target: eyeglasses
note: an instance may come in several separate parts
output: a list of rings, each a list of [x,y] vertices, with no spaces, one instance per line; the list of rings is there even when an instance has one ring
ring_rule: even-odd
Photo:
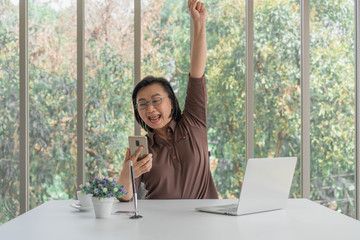
[[[156,106],[161,104],[163,99],[167,97],[157,97],[155,98],[154,98],[149,101],[139,101],[135,106],[138,110],[142,110],[146,109],[149,105],[150,103],[152,106]]]

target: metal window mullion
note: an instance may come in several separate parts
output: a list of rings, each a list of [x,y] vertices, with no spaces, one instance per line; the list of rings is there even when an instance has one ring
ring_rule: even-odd
[[[20,56],[20,98],[20,150],[19,148],[20,154],[20,214],[26,213],[29,209],[29,113],[28,102],[29,98],[28,75],[28,0],[21,0],[19,7],[19,34]]]
[[[301,81],[300,79],[301,85],[301,196],[304,198],[310,198],[310,150],[311,152],[310,145],[310,43],[309,37],[310,35],[310,0],[302,0],[301,3]]]
[[[141,0],[134,0],[134,82],[135,86],[139,81],[140,83],[141,75]],[[136,121],[134,117],[134,129],[135,135],[140,135],[141,133],[141,127]]]
[[[85,129],[85,71],[85,37],[84,39],[85,31],[85,0],[77,0],[77,187],[84,183],[85,175],[85,141],[84,137]]]
[[[246,0],[246,59],[245,57],[246,71],[245,87],[246,95],[246,159],[252,158],[254,155],[254,68],[253,43],[254,39],[253,20],[253,0]]]
[[[246,159],[254,157],[254,5],[253,0],[246,0],[245,14],[246,16],[246,53],[245,57],[246,73],[245,81],[246,105]]]
[[[356,218],[360,221],[360,0],[355,0],[355,92],[355,106],[356,110],[355,117],[355,126],[356,130],[355,143],[356,147],[355,164],[355,190],[356,198],[355,196]]]

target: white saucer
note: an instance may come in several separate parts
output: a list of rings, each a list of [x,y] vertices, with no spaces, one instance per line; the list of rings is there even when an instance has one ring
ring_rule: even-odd
[[[92,207],[85,207],[81,206],[79,202],[75,202],[70,205],[70,206],[77,209],[81,211],[89,211],[94,208]]]

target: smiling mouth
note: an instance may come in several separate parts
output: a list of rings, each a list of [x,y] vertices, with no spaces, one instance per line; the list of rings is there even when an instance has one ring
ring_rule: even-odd
[[[151,123],[157,123],[159,120],[161,116],[162,115],[158,115],[154,116],[149,116],[148,118]]]

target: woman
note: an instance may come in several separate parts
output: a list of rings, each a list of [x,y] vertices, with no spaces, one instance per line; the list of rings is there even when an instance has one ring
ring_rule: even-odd
[[[149,76],[137,84],[132,94],[136,119],[148,133],[149,154],[142,159],[138,159],[142,146],[131,156],[128,148],[123,169],[120,175],[119,184],[125,185],[128,192],[121,200],[128,200],[132,198],[132,189],[129,176],[129,161],[133,160],[133,167],[137,185],[142,181],[147,191],[146,199],[178,199],[182,198],[189,199],[218,198],[216,188],[211,175],[208,157],[207,134],[206,122],[207,108],[206,82],[204,74],[206,59],[206,31],[205,27],[206,17],[205,4],[196,0],[188,0],[188,6],[193,23],[193,39],[190,63],[190,70],[184,110],[182,114],[176,97],[172,88],[166,79]]]

